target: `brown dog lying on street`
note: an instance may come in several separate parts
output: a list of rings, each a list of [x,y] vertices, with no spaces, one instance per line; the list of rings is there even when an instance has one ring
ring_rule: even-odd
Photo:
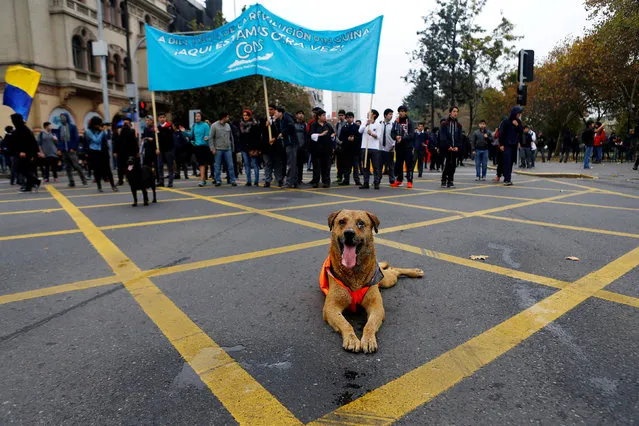
[[[400,275],[416,278],[421,278],[425,274],[419,269],[392,268],[387,262],[377,263],[374,245],[373,231],[378,232],[379,220],[374,214],[364,211],[340,210],[329,215],[328,220],[329,228],[332,232],[329,254],[320,273],[320,287],[326,296],[322,317],[342,336],[344,349],[349,351],[371,353],[377,350],[376,334],[385,316],[380,289],[395,286]],[[353,328],[341,313],[348,307],[354,312],[358,304],[366,310],[368,319],[363,331],[362,340],[358,339]]]

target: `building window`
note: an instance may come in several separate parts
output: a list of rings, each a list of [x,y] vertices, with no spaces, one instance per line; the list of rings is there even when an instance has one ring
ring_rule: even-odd
[[[122,76],[123,80],[128,81],[128,74],[129,62],[127,57],[124,57],[122,61]]]
[[[120,11],[119,9],[121,21],[121,26],[124,28],[128,28],[128,22],[126,22],[125,23],[127,14],[125,12],[124,8],[126,7],[124,2],[121,2],[120,5]]]
[[[113,58],[113,67],[114,77],[115,81],[121,83],[122,81],[122,63],[121,58],[117,53]]]
[[[72,47],[73,65],[77,69],[85,70],[85,50],[84,43],[82,39],[79,35],[75,35],[72,39]]]
[[[97,58],[93,56],[93,54],[92,41],[88,41],[87,44],[87,55],[88,71],[94,73],[98,72],[97,71],[97,67],[96,62]]]

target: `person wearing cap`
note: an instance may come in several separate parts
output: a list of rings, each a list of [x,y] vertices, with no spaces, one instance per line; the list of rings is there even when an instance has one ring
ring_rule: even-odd
[[[382,175],[382,171],[380,144],[379,140],[382,133],[381,123],[376,122],[379,116],[378,110],[372,109],[366,124],[362,123],[359,129],[359,133],[362,134],[362,141],[360,157],[364,163],[363,170],[364,181],[359,189],[369,189],[370,175],[370,167],[373,166],[374,182],[374,188],[379,191]],[[388,171],[392,174],[392,171]]]
[[[318,188],[320,176],[323,188],[330,188],[330,178],[331,158],[333,151],[333,144],[336,134],[331,124],[327,122],[326,113],[323,109],[317,110],[317,121],[313,123],[310,128],[310,132],[311,143],[314,147],[313,153],[317,156],[316,163],[319,167],[314,166],[313,173],[314,188]]]
[[[413,162],[413,144],[415,128],[414,123],[407,115],[408,109],[406,105],[401,105],[398,109],[399,116],[394,123],[392,127],[391,135],[395,142],[395,150],[396,154],[395,167],[395,183],[391,186],[396,187],[402,186],[404,178],[404,166],[406,169],[407,188],[412,188],[414,163]]]

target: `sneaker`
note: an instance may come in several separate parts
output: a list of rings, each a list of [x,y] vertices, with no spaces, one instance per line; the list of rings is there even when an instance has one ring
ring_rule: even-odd
[[[49,183],[49,179],[47,178],[48,179],[44,179],[45,184],[46,183]]]
[[[256,182],[256,184],[255,182],[253,186],[255,187],[259,187],[260,186],[258,182]]]
[[[414,188],[413,187],[413,186],[412,182],[408,182],[407,184],[407,188],[410,189]]]
[[[453,182],[448,182],[447,187],[450,188],[454,188],[455,186]]]
[[[342,182],[337,184],[337,185],[342,186],[348,186],[351,184],[347,181],[342,181]]]
[[[447,186],[448,185],[444,182],[441,183],[441,188],[446,188]]]
[[[98,188],[98,192],[101,193],[103,193],[104,192],[102,188],[100,188],[102,187]]]
[[[474,180],[475,182],[476,180],[476,182],[481,180],[480,177],[476,177]]]
[[[173,184],[171,183],[172,184],[168,184],[168,188],[173,188]]]
[[[390,186],[395,188],[400,187],[404,184],[402,183],[404,182],[396,181],[395,182],[390,185]]]
[[[25,193],[26,192],[31,192],[31,189],[23,188],[21,188],[20,191],[21,192]]]
[[[330,188],[330,183],[324,183],[322,186],[322,188]]]
[[[231,185],[231,186],[236,187],[237,185],[237,183],[236,182],[232,182]]]
[[[359,188],[360,189],[369,189],[370,187],[368,183],[366,183],[362,184]]]
[[[510,182],[504,182],[504,186],[512,186],[513,184],[513,183],[509,181]]]
[[[270,186],[270,182],[265,182],[264,184],[264,188],[269,188]]]
[[[315,188],[313,189],[319,188],[319,184],[318,183],[314,183],[312,186],[312,188]]]
[[[380,185],[379,184],[375,184],[374,187],[375,190],[379,190],[380,189]]]
[[[491,180],[494,182],[500,182],[500,180],[501,178],[496,176],[496,177]]]
[[[198,187],[202,187],[206,186],[206,181],[201,181],[198,185]]]
[[[638,167],[636,166],[632,168],[634,169],[632,170],[638,170]]]
[[[217,187],[219,187],[223,184],[220,182],[216,182],[215,185]]]
[[[112,191],[115,192],[119,192],[119,188],[118,190],[117,186],[112,186]]]
[[[249,187],[252,186],[251,182],[246,182],[245,186]]]
[[[67,186],[69,188],[74,188],[76,186],[74,182],[70,182]]]

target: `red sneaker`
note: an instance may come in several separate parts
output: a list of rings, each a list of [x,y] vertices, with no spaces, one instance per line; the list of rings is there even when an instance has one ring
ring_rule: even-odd
[[[407,184],[407,188],[410,189],[414,188],[413,187],[413,186],[412,182],[408,182]]]
[[[400,187],[402,186],[402,182],[396,181],[394,183],[390,185],[390,186],[395,188]]]

